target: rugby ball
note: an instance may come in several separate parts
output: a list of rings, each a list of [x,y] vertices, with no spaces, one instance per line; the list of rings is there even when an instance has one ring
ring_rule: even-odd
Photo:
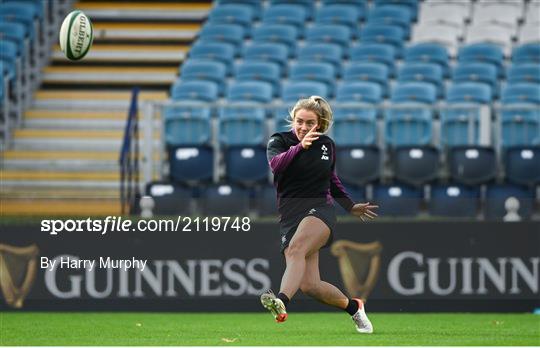
[[[62,23],[59,35],[59,42],[61,50],[68,59],[73,60],[80,60],[88,53],[93,41],[93,28],[90,20],[82,11],[76,10],[68,14]]]

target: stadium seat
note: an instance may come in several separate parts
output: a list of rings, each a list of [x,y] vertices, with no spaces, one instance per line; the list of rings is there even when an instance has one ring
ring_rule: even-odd
[[[266,155],[266,147],[260,146],[234,146],[228,147],[224,150],[225,169],[225,176],[228,181],[236,184],[251,185],[262,182],[267,181],[269,173]]]
[[[503,89],[502,96],[502,101],[505,103],[525,103],[540,104],[540,85],[532,83],[519,83],[515,84],[509,84]]]
[[[354,202],[365,202],[367,201],[366,196],[366,192],[365,187],[360,187],[352,185],[349,185],[344,183],[343,185],[347,193]],[[349,216],[350,212],[344,210],[339,204],[339,203],[336,202],[334,203],[336,214],[342,216]]]
[[[504,161],[505,165],[505,172],[509,182],[521,185],[531,186],[540,183],[540,145],[536,146],[524,147],[514,147],[510,148],[505,151],[505,157]]]
[[[428,203],[428,211],[431,216],[455,218],[475,218],[479,212],[480,204],[480,188],[460,185],[435,185],[431,187],[431,194]]]
[[[351,31],[352,38],[356,38],[357,34],[358,23],[365,18],[365,13],[362,7],[358,6],[355,4],[350,3],[348,4],[336,4],[324,5],[319,8],[316,14],[315,23],[323,24],[346,25]]]
[[[530,1],[528,7],[525,11],[525,18],[524,22],[530,24],[539,24],[540,22],[540,1]]]
[[[540,145],[540,85],[529,83],[519,83],[517,84],[508,84],[502,94],[502,103],[500,119],[502,135],[501,140],[503,147],[522,146],[533,146]]]
[[[259,216],[274,216],[278,214],[277,207],[277,197],[276,188],[272,185],[262,185],[256,192],[256,205]]]
[[[146,195],[152,197],[154,204],[152,211],[154,215],[184,215],[190,216],[191,214],[190,205],[193,195],[192,189],[172,182],[152,182],[146,185]]]
[[[472,21],[472,22],[478,25],[495,25],[503,27],[507,27],[515,31],[518,24],[518,20],[520,19],[522,10],[519,6],[514,6],[515,4],[511,2],[493,1],[490,3],[477,3]]]
[[[417,20],[417,14],[418,10],[419,2],[418,0],[375,0],[374,3],[375,7],[378,7],[386,5],[391,5],[402,6],[407,8],[411,11],[412,20],[415,21]]]
[[[227,43],[232,44],[235,48],[237,56],[240,52],[240,47],[242,46],[245,36],[245,31],[243,27],[239,25],[233,24],[215,24],[209,23],[204,25],[201,29],[199,33],[199,40],[203,42],[210,42]]]
[[[534,23],[536,24],[526,24],[521,27],[518,38],[518,42],[521,44],[540,43],[540,34],[538,28],[538,23]]]
[[[499,78],[504,77],[505,72],[503,64],[504,60],[504,55],[502,49],[498,46],[494,44],[490,43],[478,43],[474,44],[468,45],[461,47],[458,53],[458,63],[470,63],[474,62],[487,63],[494,65],[497,69]]]
[[[457,83],[453,84],[448,88],[447,95],[447,102],[452,103],[471,103],[486,104],[492,101],[492,91],[489,85],[484,83],[474,82],[466,82],[462,83]]]
[[[294,64],[289,70],[289,81],[315,81],[324,83],[327,86],[329,95],[333,97],[334,91],[334,85],[336,78],[336,73],[335,68],[332,64],[321,62],[303,62],[298,64]]]
[[[168,148],[168,154],[171,180],[182,183],[191,184],[197,184],[201,182],[208,182],[212,180],[214,168],[214,156],[213,149],[209,146],[184,146],[176,147],[172,146]]]
[[[396,51],[394,47],[388,44],[381,44],[371,43],[369,44],[364,43],[354,46],[352,46],[349,52],[350,62],[365,62],[382,63],[386,65],[388,69],[390,76],[393,77],[395,72]]]
[[[468,185],[476,185],[486,183],[495,178],[497,170],[496,163],[496,155],[494,149],[489,147],[471,146],[456,146],[449,149],[448,162],[450,175],[456,182]]]
[[[415,217],[420,210],[420,206],[423,200],[423,191],[404,185],[382,185],[374,187],[374,193],[373,198],[375,203],[379,206],[378,215],[381,217],[389,216],[408,217]]]
[[[238,146],[259,145],[263,143],[266,137],[265,114],[265,110],[252,103],[231,103],[226,107],[222,108],[220,112],[219,135],[220,143],[226,146]]]
[[[348,102],[363,102],[365,103],[376,104],[382,101],[382,91],[381,86],[377,84],[372,82],[363,82],[365,81],[357,82],[350,82],[346,81],[341,84],[338,87],[336,95],[336,100],[342,104]]]
[[[211,185],[203,190],[201,200],[201,210],[203,214],[210,216],[221,216],[240,217],[245,216],[249,213],[250,205],[250,197],[249,190],[235,185],[218,184],[216,185]]]
[[[385,64],[376,62],[353,62],[346,66],[343,75],[343,80],[346,82],[375,82],[381,87],[382,95],[387,97],[388,93],[389,69]]]
[[[367,24],[380,24],[398,26],[402,28],[404,32],[404,38],[408,38],[410,34],[410,27],[412,19],[411,11],[408,7],[399,5],[382,5],[380,6],[376,6],[372,8],[368,15]]]
[[[532,44],[527,44],[518,46],[513,49],[512,56],[512,63],[515,64],[531,63],[532,64],[540,64],[540,44],[534,43],[530,43]]]
[[[523,82],[540,84],[540,65],[536,64],[528,63],[521,64],[515,64],[511,66],[508,70],[507,77],[508,75],[507,83],[510,84],[520,83]]]
[[[491,64],[485,63],[460,63],[454,68],[452,77],[452,81],[457,84],[465,82],[478,82],[488,84],[491,88],[492,93],[493,97],[497,98],[499,94],[498,92],[499,88],[498,83],[497,70],[495,66]]]
[[[452,57],[455,55],[462,29],[441,23],[434,23],[431,22],[427,23],[420,23],[413,27],[411,43],[416,44],[427,44],[425,43],[442,45]]]
[[[308,98],[313,95],[317,95],[327,99],[328,93],[328,89],[325,84],[319,82],[305,81],[299,81],[297,82],[287,82],[282,85],[282,99],[287,102],[294,102],[301,98]]]
[[[255,20],[259,20],[261,18],[262,10],[262,3],[258,0],[218,0],[218,4],[220,5],[225,4],[238,4],[246,6],[250,6],[253,12],[253,15]]]
[[[314,15],[315,9],[315,4],[313,1],[309,0],[270,0],[270,8],[277,6],[275,5],[280,5],[284,4],[289,5],[299,6],[303,8],[305,12],[305,19],[303,17],[302,21],[306,19],[308,20],[312,20]],[[295,15],[298,13],[294,13]],[[302,24],[302,26],[304,22],[302,22]]]
[[[260,103],[268,103],[272,101],[273,97],[273,93],[272,86],[270,83],[262,81],[235,81],[230,84],[228,88],[227,95],[227,99],[233,102],[240,101]]]
[[[164,121],[165,143],[170,146],[194,146],[208,144],[210,143],[212,131],[211,132],[210,109],[201,105],[192,104],[189,106],[178,106],[174,105],[165,107],[164,114]]]
[[[496,44],[509,54],[512,43],[512,35],[513,29],[497,25],[487,24],[489,25],[483,24],[469,26],[465,40],[465,44],[474,44],[478,43],[485,44],[485,43]]]
[[[281,68],[281,72],[283,76],[286,71],[286,67],[288,60],[289,55],[287,46],[283,44],[275,43],[254,43],[249,45],[244,48],[243,57],[245,62],[253,61],[266,62],[270,62],[277,63]]]
[[[266,9],[263,14],[263,24],[280,24],[291,25],[295,27],[298,31],[298,36],[303,39],[304,35],[304,32],[306,20],[308,16],[306,12],[306,8],[299,4],[289,4],[285,3],[283,4],[273,4]]]
[[[505,205],[507,199],[513,197],[517,199],[519,203],[519,208],[517,212],[521,219],[527,220],[531,216],[534,204],[534,192],[527,188],[521,186],[507,185],[491,185],[487,187],[485,205],[485,218],[489,220],[498,220],[503,219],[507,212]]]
[[[291,25],[279,24],[264,24],[254,29],[253,34],[253,43],[277,43],[284,44],[288,47],[289,57],[292,58],[296,55],[296,48],[298,37],[298,32],[297,28]]]
[[[238,4],[219,4],[210,11],[207,23],[216,24],[234,24],[241,25],[244,29],[247,35],[250,36],[251,26],[254,19],[254,15],[252,7],[248,5]]]
[[[429,146],[404,146],[395,149],[392,153],[392,165],[395,178],[401,182],[415,186],[419,186],[432,181],[437,178],[439,166],[439,153],[436,148]]]
[[[435,43],[420,43],[407,47],[404,52],[404,63],[434,63],[439,65],[443,69],[443,73],[445,77],[449,77],[449,58],[447,49],[442,45]]]
[[[308,28],[305,35],[307,44],[325,43],[336,44],[340,46],[344,49],[348,47],[352,38],[351,32],[350,28],[344,25],[330,24],[321,24]]]
[[[398,77],[398,82],[404,83],[407,82],[425,82],[433,84],[437,91],[437,97],[440,98],[444,95],[443,72],[442,68],[438,64],[432,63],[406,63],[399,68]]]
[[[340,179],[346,184],[361,186],[373,181],[379,179],[381,168],[381,156],[379,148],[375,146],[344,146],[340,145],[337,147],[336,160],[336,171]]]
[[[274,97],[277,97],[280,93],[281,73],[280,67],[277,63],[267,62],[247,61],[237,65],[236,70],[235,77],[237,81],[260,81],[267,82],[272,84]]]
[[[386,111],[385,120],[385,142],[392,147],[413,146],[429,145],[432,140],[432,111],[430,106],[436,99],[436,92],[435,87],[431,84],[423,82],[411,82],[407,83],[398,83],[392,93],[391,100],[394,104],[392,108]]]
[[[202,60],[188,59],[180,66],[180,75],[182,81],[199,80],[206,80],[215,82],[218,86],[219,94],[223,96],[225,89],[225,83],[227,72],[227,68],[225,64],[215,61],[206,61]]]
[[[398,26],[391,25],[371,24],[367,24],[362,27],[360,37],[362,43],[370,43],[389,44],[393,46],[396,51],[396,55],[398,58],[402,56],[403,43],[405,38],[405,34],[402,28]]]
[[[423,2],[419,15],[418,23],[427,23],[431,22],[436,23],[442,23],[459,28],[464,27],[464,22],[470,18],[470,3],[461,1],[448,2],[439,0],[431,1],[428,0]]]
[[[303,47],[299,50],[298,57],[298,62],[326,62],[334,65],[336,69],[336,73],[341,77],[341,70],[343,57],[344,53],[342,47],[336,44],[322,43],[314,44],[307,45]]]
[[[198,80],[196,81],[179,81],[171,87],[171,98],[177,100],[188,100],[195,101],[212,102],[216,100],[218,96],[218,87],[216,83],[209,81]]]
[[[223,63],[227,66],[227,72],[229,76],[232,72],[232,64],[234,60],[235,54],[235,49],[233,45],[225,43],[203,42],[196,42],[192,47],[188,54],[189,58],[197,61],[204,60],[209,60],[218,62]]]

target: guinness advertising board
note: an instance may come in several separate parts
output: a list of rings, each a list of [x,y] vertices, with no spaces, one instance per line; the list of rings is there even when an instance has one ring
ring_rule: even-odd
[[[90,232],[65,232],[55,235],[43,232],[38,225],[5,225],[0,236],[1,310],[107,310],[206,311],[261,311],[258,296],[267,289],[278,290],[285,264],[279,249],[279,226],[272,223],[252,223],[248,231],[146,232],[113,232],[102,235]],[[366,299],[371,311],[531,311],[540,306],[540,224],[536,222],[503,223],[481,222],[449,222],[353,223],[338,223],[332,247],[321,250],[320,262],[321,278],[336,285],[349,295]],[[299,293],[291,303],[291,310],[325,311],[332,310]]]

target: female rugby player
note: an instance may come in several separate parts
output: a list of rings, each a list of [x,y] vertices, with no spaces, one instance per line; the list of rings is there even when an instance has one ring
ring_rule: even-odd
[[[335,286],[320,279],[319,268],[319,250],[330,245],[336,221],[333,199],[337,201],[345,210],[362,219],[372,219],[378,215],[371,210],[379,207],[370,203],[356,204],[349,197],[335,172],[335,145],[332,139],[323,134],[330,128],[333,115],[329,104],[321,97],[314,96],[298,101],[291,112],[291,131],[278,133],[271,136],[267,149],[268,161],[274,176],[278,199],[278,210],[280,214],[281,250],[286,260],[286,267],[277,298],[271,291],[261,296],[261,304],[273,314],[276,322],[284,322],[287,318],[286,306],[298,290],[324,303],[342,309],[351,315],[359,333],[370,333],[374,330],[365,312],[363,302],[359,299],[349,298]]]

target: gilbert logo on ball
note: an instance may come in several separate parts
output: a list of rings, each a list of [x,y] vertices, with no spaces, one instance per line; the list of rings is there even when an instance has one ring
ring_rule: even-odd
[[[68,14],[62,23],[59,36],[59,42],[62,51],[69,60],[80,60],[87,54],[92,44],[93,38],[93,28],[90,19],[81,11],[76,10]]]

